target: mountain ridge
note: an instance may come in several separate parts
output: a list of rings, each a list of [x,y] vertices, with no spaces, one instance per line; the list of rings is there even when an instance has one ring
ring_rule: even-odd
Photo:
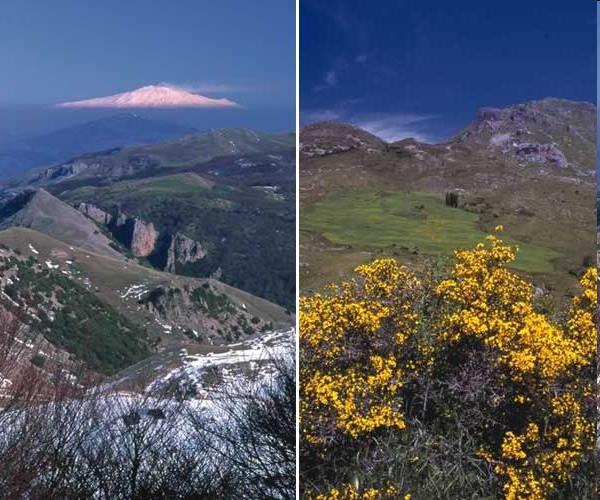
[[[561,128],[561,121],[569,120],[574,121],[584,117],[584,125],[590,127],[595,119],[596,105],[592,102],[553,98],[545,98],[503,107],[484,106],[478,109],[472,121],[448,139],[430,145],[441,146],[453,143],[470,144],[469,137],[475,140],[482,139],[497,145],[510,139],[496,137],[494,141],[490,141],[490,133],[512,132],[516,136],[531,135],[535,138],[540,133],[539,129],[542,125],[547,128],[551,125],[554,130]],[[335,120],[326,120],[309,124],[301,129],[301,150],[308,151],[307,157],[338,153],[358,149],[367,150],[371,148],[371,152],[382,151],[387,146],[405,141],[410,141],[420,145],[428,144],[409,137],[398,141],[387,142],[357,125]],[[329,145],[333,149],[311,153],[310,149],[318,149],[320,144],[327,141],[340,143],[336,145]],[[584,138],[588,145],[596,139],[589,136]],[[569,133],[578,128],[571,123]],[[529,130],[525,127],[533,125],[534,131]],[[361,144],[361,138],[367,139]]]
[[[146,170],[176,167],[190,167],[204,163],[220,157],[233,157],[257,153],[270,154],[292,150],[296,144],[293,134],[258,132],[244,128],[227,128],[187,134],[172,141],[165,141],[154,144],[137,145],[105,151],[86,153],[62,163],[33,171],[13,181],[11,185],[43,185],[62,181],[66,179],[99,177],[104,178],[118,178],[136,175]]]
[[[24,192],[7,204],[2,207],[0,225],[0,229],[6,229],[10,227],[21,227],[37,230],[67,243],[98,254],[114,257],[122,257],[120,253],[111,246],[111,241],[99,231],[97,226],[82,214],[69,205],[42,189]]]
[[[134,113],[120,113],[74,125],[54,131],[0,144],[0,180],[23,175],[28,169],[62,162],[81,154],[140,144],[148,144],[176,138],[196,132],[193,128],[142,117]]]

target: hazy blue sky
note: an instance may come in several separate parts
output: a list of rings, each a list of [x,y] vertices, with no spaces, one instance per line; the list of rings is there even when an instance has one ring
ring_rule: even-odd
[[[0,105],[48,105],[61,101],[103,96],[134,89],[144,85],[164,82],[189,86],[206,95],[233,98],[249,110],[264,109],[293,109],[295,105],[295,2],[291,0],[263,0],[252,2],[241,0],[202,1],[198,0],[106,0],[98,1],[66,0],[1,0],[0,5]]]
[[[425,140],[435,141],[445,137],[466,124],[481,106],[502,106],[550,96],[591,101],[596,101],[596,20],[592,1],[566,2],[562,0],[505,0],[497,2],[483,2],[479,0],[459,0],[451,2],[421,2],[414,0],[391,0],[374,3],[357,0],[301,0],[300,86],[302,121],[306,122],[326,118],[345,120],[365,125],[388,139],[412,135]]]

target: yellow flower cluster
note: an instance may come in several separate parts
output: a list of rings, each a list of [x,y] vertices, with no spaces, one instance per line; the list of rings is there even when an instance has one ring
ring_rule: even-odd
[[[529,499],[541,499],[545,498],[545,490],[548,485],[540,482],[536,477],[533,471],[526,467],[519,468],[500,464],[495,467],[496,473],[507,478],[503,487],[506,500]],[[502,457],[505,461],[508,460],[525,464],[526,466],[530,454],[539,440],[539,429],[537,425],[532,423],[527,428],[526,432],[521,435],[516,435],[512,432],[507,432],[504,437],[501,447]]]
[[[596,355],[597,347],[597,342],[596,319],[598,300],[597,283],[598,277],[596,268],[589,268],[581,279],[580,283],[583,289],[582,293],[573,299],[568,322],[568,330],[578,357],[584,365],[591,362]]]
[[[442,319],[441,338],[449,342],[455,342],[468,337],[476,338],[498,353],[496,361],[508,369],[507,374],[516,382],[529,381],[533,376],[550,381],[572,368],[578,368],[587,364],[589,347],[581,341],[581,335],[571,335],[555,325],[543,314],[536,312],[533,299],[533,286],[504,267],[515,259],[515,249],[505,245],[496,236],[488,236],[489,245],[479,244],[475,249],[456,252],[456,263],[450,278],[441,282],[435,291],[445,300],[447,312]],[[592,321],[587,313],[574,316],[574,329],[581,333],[580,324],[585,322],[586,326]]]
[[[400,499],[407,500],[411,500],[411,495],[407,493],[403,495],[399,493],[398,489],[392,485],[382,488],[370,488],[360,491],[352,485],[347,485],[346,487],[340,488],[334,488],[326,493],[315,496],[310,496],[308,500],[395,500]]]
[[[362,335],[371,335],[376,333],[381,326],[381,322],[389,313],[389,308],[381,303],[365,300],[355,300],[351,288],[347,286],[336,294],[329,296],[316,295],[300,299],[300,308],[302,312],[300,319],[300,337],[306,347],[319,352],[323,358],[323,362],[334,361],[342,354],[345,337],[352,332],[356,332]]]
[[[319,424],[326,426],[328,422],[334,422],[336,428],[354,438],[363,433],[367,433],[382,427],[393,427],[404,430],[405,424],[396,395],[397,391],[401,384],[402,374],[396,367],[396,360],[392,357],[371,356],[368,367],[351,368],[341,373],[335,374],[314,373],[305,383],[303,405],[304,411],[305,415],[315,415],[313,425]],[[304,404],[311,404],[305,408]]]
[[[542,432],[536,423],[530,423],[523,434],[518,435],[508,431],[503,438],[500,461],[495,467],[495,472],[505,479],[503,487],[506,499],[513,500],[524,498],[533,500],[548,498],[550,492],[559,485],[567,481],[572,471],[579,466],[583,454],[592,450],[595,432],[593,423],[583,416],[581,403],[571,394],[564,394],[551,399],[551,409]]]
[[[406,348],[417,330],[418,320],[414,304],[421,291],[421,282],[393,259],[384,259],[356,268],[358,278],[331,289],[330,295],[316,295],[300,299],[300,333],[302,364],[301,371],[301,418],[304,437],[308,442],[326,444],[336,439],[339,433],[353,439],[383,428],[405,429],[405,423],[401,409],[402,401],[398,394],[408,373],[414,370],[422,353]]]

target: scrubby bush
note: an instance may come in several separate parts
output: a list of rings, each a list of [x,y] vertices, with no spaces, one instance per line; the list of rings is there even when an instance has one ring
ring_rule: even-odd
[[[459,198],[457,193],[451,192],[447,192],[445,196],[445,201],[446,205],[454,208],[458,207],[458,202]]]
[[[455,252],[456,262],[446,276],[438,276],[432,271],[418,276],[389,258],[356,268],[357,277],[319,294],[303,298],[300,305],[301,390],[301,482],[304,498],[322,499],[451,498],[495,498],[502,494],[507,499],[593,498],[593,462],[595,438],[596,269],[588,269],[581,278],[582,292],[574,298],[568,311],[549,314],[538,309],[532,284],[507,268],[517,252],[493,235],[473,249]]]
[[[182,400],[180,389],[159,395],[115,391],[89,384],[83,376],[74,381],[60,366],[51,378],[29,363],[24,371],[18,368],[22,344],[16,341],[19,324],[0,310],[0,374],[11,375],[12,384],[2,387],[0,402],[0,497],[7,500],[27,498],[33,500],[60,499],[170,499],[187,500],[210,499],[253,500],[257,498],[280,500],[295,498],[295,447],[296,399],[295,366],[292,353],[283,354],[283,359],[271,360],[269,375],[216,389],[209,400]]]

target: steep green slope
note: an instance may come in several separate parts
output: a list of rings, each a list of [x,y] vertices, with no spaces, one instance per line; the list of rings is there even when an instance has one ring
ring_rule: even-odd
[[[12,228],[0,232],[0,243],[18,252],[25,257],[31,257],[41,262],[48,262],[63,275],[63,271],[78,283],[136,324],[142,325],[155,336],[161,336],[163,341],[169,341],[191,329],[199,333],[198,340],[202,342],[221,343],[234,326],[241,322],[240,315],[249,320],[259,318],[259,322],[253,323],[257,332],[267,325],[286,327],[294,321],[282,308],[270,302],[212,279],[196,279],[158,271],[146,266],[142,266],[130,259],[116,258],[95,254],[64,243],[39,232],[21,228]],[[200,289],[216,297],[224,295],[234,311],[212,317],[201,304],[193,299],[194,291]],[[169,301],[159,299],[164,291]]]
[[[56,347],[67,351],[76,359],[84,362],[89,369],[107,374],[114,373],[146,357],[154,350],[153,345],[158,339],[154,337],[141,325],[134,322],[100,299],[87,288],[59,271],[51,264],[44,265],[32,256],[26,258],[16,254],[4,247],[0,252],[0,270],[2,274],[1,288],[4,305],[18,314],[34,329],[41,332],[47,340]]]
[[[226,283],[292,309],[295,297],[295,134],[271,134],[242,129],[225,129],[190,135],[176,141],[84,155],[63,164],[40,171],[14,184],[15,189],[41,187],[86,214],[102,237],[108,236],[110,250],[119,249],[123,254],[140,257],[155,268],[193,277],[215,277]],[[63,238],[56,232],[49,234]]]

